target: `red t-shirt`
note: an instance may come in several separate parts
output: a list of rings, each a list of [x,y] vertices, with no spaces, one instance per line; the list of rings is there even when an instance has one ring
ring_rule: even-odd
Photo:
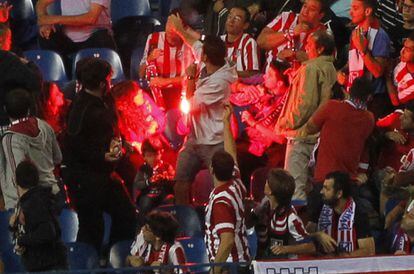
[[[334,171],[342,171],[350,173],[352,177],[357,174],[359,165],[364,149],[366,141],[374,128],[375,122],[373,114],[369,111],[357,109],[350,101],[344,101],[330,100],[318,111],[314,115],[311,119],[314,124],[320,129],[320,142],[317,157],[314,176],[315,182],[323,182],[327,174]]]

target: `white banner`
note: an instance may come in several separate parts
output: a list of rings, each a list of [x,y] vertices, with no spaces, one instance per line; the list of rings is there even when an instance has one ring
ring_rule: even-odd
[[[300,260],[266,261],[254,261],[252,262],[255,274],[308,274],[351,273],[364,273],[393,272],[397,273],[406,272],[414,273],[414,255],[406,255],[402,256],[380,256],[356,258],[342,258],[311,260]]]

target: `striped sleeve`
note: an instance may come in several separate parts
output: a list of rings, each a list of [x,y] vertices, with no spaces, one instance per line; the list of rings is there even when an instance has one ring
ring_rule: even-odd
[[[256,42],[251,36],[246,44],[244,52],[243,60],[246,68],[248,71],[255,70],[259,70],[259,53]]]
[[[308,236],[308,234],[300,217],[294,211],[292,212],[291,212],[288,218],[288,226],[290,235],[294,238],[297,242],[305,240]]]
[[[213,204],[213,216],[212,223],[215,224],[213,233],[217,233],[218,236],[222,233],[227,232],[234,232],[235,228],[234,224],[236,223],[236,217],[235,215],[234,208],[232,208],[231,203],[220,199]]]
[[[178,265],[185,265],[186,263],[186,259],[183,247],[182,246],[179,242],[176,242],[170,247],[169,252],[169,264]],[[180,273],[182,273],[181,270]]]

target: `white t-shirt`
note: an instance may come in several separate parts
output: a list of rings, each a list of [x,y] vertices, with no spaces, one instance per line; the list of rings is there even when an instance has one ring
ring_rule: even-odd
[[[94,25],[76,26],[65,26],[64,29],[65,34],[74,42],[83,42],[89,38],[96,31],[100,29],[111,29],[111,23],[110,10],[111,0],[61,0],[61,8],[63,16],[80,15],[86,13],[90,11],[91,4],[94,3],[105,7],[99,16],[97,21]]]

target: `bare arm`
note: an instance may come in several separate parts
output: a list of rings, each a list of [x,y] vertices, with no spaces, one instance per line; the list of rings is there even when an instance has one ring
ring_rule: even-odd
[[[234,233],[232,232],[224,232],[220,234],[220,242],[215,259],[214,263],[225,263],[233,247],[235,241],[234,238]],[[214,273],[221,273],[221,267],[214,267]]]
[[[353,251],[354,252],[340,254],[342,255],[340,256],[349,257],[354,257],[371,256],[375,255],[375,243],[373,237],[369,237],[369,238],[358,239],[358,244],[359,248],[358,249]]]
[[[36,12],[39,17],[46,15],[47,15],[47,8],[50,4],[54,2],[56,0],[39,0],[36,5]]]
[[[40,16],[38,20],[38,25],[51,25],[58,24],[72,26],[77,26],[92,25],[96,23],[100,15],[104,8],[104,7],[98,4],[92,3],[90,10],[86,13],[79,15],[68,16],[48,15]]]
[[[257,43],[259,47],[266,50],[270,50],[278,46],[287,41],[285,37],[283,32],[276,32],[270,28],[266,27],[261,31],[261,32],[257,39]]]
[[[392,72],[387,71],[385,74],[386,84],[387,91],[390,99],[393,105],[394,106],[398,106],[400,103],[398,97],[398,93],[397,89],[394,84],[393,80],[393,76]]]
[[[280,252],[274,252],[276,254],[312,254],[316,252],[316,248],[313,242],[308,242],[310,243],[304,243],[295,245],[279,246],[275,247],[275,249],[280,250],[282,251]],[[273,247],[272,250],[273,251]]]
[[[384,74],[386,63],[388,60],[387,58],[379,57],[373,57],[369,51],[367,51],[363,58],[364,59],[364,63],[367,68],[375,78],[379,78],[380,77]]]
[[[224,125],[224,150],[232,156],[236,164],[237,162],[237,155],[236,144],[232,134],[231,127],[231,117],[233,112],[232,108],[230,104],[229,104],[225,106],[223,121]]]
[[[259,73],[259,71],[257,70],[248,70],[246,71],[237,71],[238,76],[241,78],[245,78],[250,77]]]

